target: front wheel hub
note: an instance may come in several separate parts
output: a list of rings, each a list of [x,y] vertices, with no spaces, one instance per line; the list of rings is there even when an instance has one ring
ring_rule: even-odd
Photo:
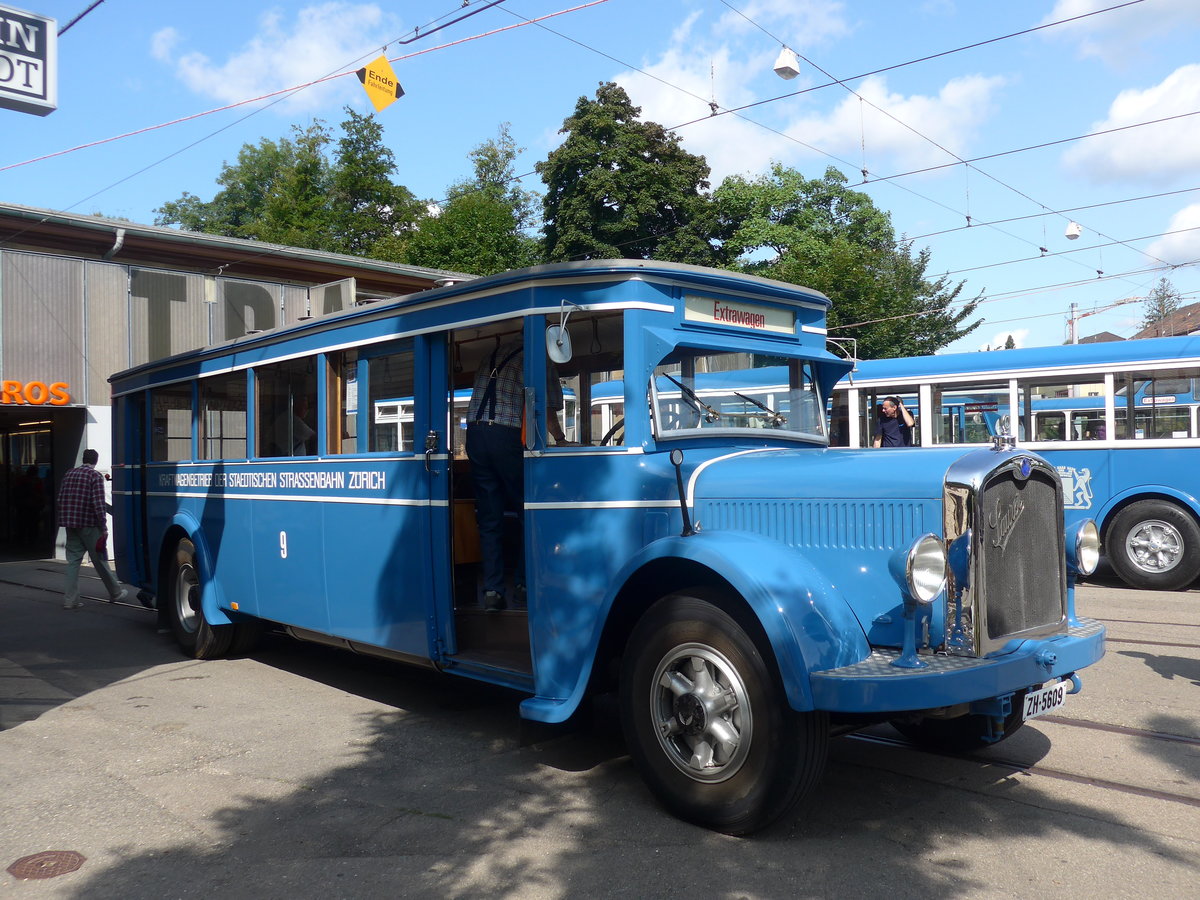
[[[753,721],[749,695],[744,678],[727,656],[714,647],[699,643],[688,643],[676,647],[664,656],[655,669],[648,699],[655,733],[662,751],[675,768],[691,779],[705,783],[717,783],[733,777],[748,759],[752,742]]]

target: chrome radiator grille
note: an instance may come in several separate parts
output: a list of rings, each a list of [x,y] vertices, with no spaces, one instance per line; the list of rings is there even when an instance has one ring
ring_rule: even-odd
[[[1010,640],[1052,634],[1066,629],[1066,577],[1063,550],[1063,523],[1061,485],[1056,472],[1042,460],[1013,453],[988,472],[972,472],[965,466],[948,474],[945,506],[947,542],[958,540],[966,555],[951,553],[950,604],[947,619],[947,645],[951,652],[969,655],[985,655],[1004,646]],[[986,450],[994,464],[997,454]],[[982,461],[973,454],[966,460]]]

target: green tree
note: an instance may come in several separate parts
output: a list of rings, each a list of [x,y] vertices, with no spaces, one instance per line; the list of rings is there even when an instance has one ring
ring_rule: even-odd
[[[497,139],[485,141],[469,154],[474,170],[474,177],[454,184],[447,190],[447,199],[437,214],[426,217],[405,244],[403,259],[410,264],[485,275],[534,264],[540,260],[538,242],[526,232],[534,217],[536,195],[521,188],[514,175],[515,161],[522,149],[517,147],[510,136],[508,123],[502,123]]]
[[[964,284],[928,278],[929,250],[914,253],[910,244],[896,239],[888,213],[876,208],[868,195],[848,189],[846,177],[831,166],[820,179],[806,179],[798,171],[775,164],[768,175],[750,180],[737,176],[727,178],[713,194],[716,220],[715,235],[722,239],[732,268],[821,290],[834,301],[828,320],[831,336],[856,338],[859,358],[882,358],[932,353],[976,328],[980,320],[966,323],[982,297],[977,297],[952,310]]]
[[[1011,333],[1007,338],[1004,345],[1004,349],[1015,349],[1016,345],[1015,341]]]
[[[1182,295],[1173,285],[1171,281],[1163,277],[1145,299],[1142,331],[1152,330],[1152,333],[1144,336],[1169,336],[1170,332],[1167,321],[1182,305]]]
[[[157,209],[156,223],[191,230],[334,252],[374,255],[377,250],[396,252],[397,236],[411,229],[424,208],[407,189],[390,180],[396,169],[393,153],[382,142],[382,127],[373,119],[346,109],[348,117],[342,124],[342,136],[331,159],[332,134],[320,119],[303,128],[293,125],[291,137],[243,145],[234,164],[224,163],[217,181],[220,189],[209,202],[189,192]]]
[[[247,238],[255,237],[254,231],[275,181],[294,161],[294,146],[286,137],[278,142],[264,138],[256,145],[246,144],[239,150],[236,164],[224,163],[216,180],[221,188],[210,202],[186,191],[178,200],[169,201],[156,210],[156,223],[162,225],[177,225],[187,230]]]
[[[389,258],[397,238],[411,231],[424,214],[424,206],[409,189],[392,181],[397,169],[394,154],[383,142],[383,127],[373,116],[361,115],[346,107],[347,118],[341,125],[343,134],[338,142],[331,175],[329,201],[333,218],[331,250],[356,255]]]
[[[706,207],[709,168],[704,158],[684,151],[677,136],[657,123],[639,120],[640,108],[633,105],[625,90],[613,83],[601,83],[593,101],[582,96],[559,132],[568,135],[562,144],[535,167],[548,189],[544,197],[544,254],[549,261],[607,258],[651,258],[710,264],[718,257],[708,238],[708,227],[695,228],[702,223]]]

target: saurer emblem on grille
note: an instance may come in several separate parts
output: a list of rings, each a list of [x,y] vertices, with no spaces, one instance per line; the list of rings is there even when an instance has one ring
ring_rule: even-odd
[[[998,500],[994,511],[987,519],[987,525],[992,530],[991,545],[1003,551],[1017,523],[1025,508],[1024,500],[1018,497],[1005,507]]]

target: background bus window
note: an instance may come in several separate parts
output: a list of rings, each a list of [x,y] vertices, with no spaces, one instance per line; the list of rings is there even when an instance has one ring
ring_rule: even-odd
[[[979,383],[966,383],[943,387],[935,385],[932,391],[932,404],[938,415],[934,418],[933,439],[935,444],[972,444],[989,443],[1001,428],[1017,431],[1017,426],[1011,414],[1009,398],[1009,386],[1007,382],[988,381]],[[1029,430],[1021,423],[1018,436],[1022,438]]]
[[[859,422],[860,447],[872,447],[876,429],[882,415],[882,404],[887,397],[896,396],[902,401],[905,407],[913,417],[914,423],[911,433],[912,446],[920,446],[920,412],[916,385],[893,386],[883,389],[864,388],[860,391],[858,416]],[[935,442],[937,425],[935,423]]]
[[[316,357],[309,357],[256,368],[256,435],[257,455],[267,457],[315,455],[318,451],[316,424],[317,420]]]
[[[1134,421],[1133,433],[1118,427],[1118,437],[1137,440],[1148,439],[1176,439],[1196,436],[1193,429],[1193,408],[1197,405],[1194,390],[1198,373],[1197,369],[1170,369],[1151,372],[1120,373],[1116,376],[1114,402],[1118,416],[1123,422]]]
[[[192,386],[188,384],[156,388],[152,393],[151,405],[152,411],[152,436],[151,459],[155,461],[178,461],[192,458],[191,436],[192,414]]]
[[[1104,412],[1106,393],[1103,374],[1080,375],[1076,381],[1022,381],[1019,386],[1022,397],[1029,399],[1022,409],[1023,432],[1032,435],[1032,441],[1082,441],[1103,439],[1105,435]]]
[[[199,384],[200,420],[200,459],[243,459],[247,457],[247,377],[244,371],[202,379]]]
[[[1066,413],[1058,411],[1051,411],[1039,412],[1035,410],[1035,420],[1032,432],[1034,441],[1058,441],[1065,440],[1067,432],[1066,425]]]
[[[568,319],[567,328],[571,338],[572,358],[563,364],[547,364],[560,380],[564,407],[558,415],[567,441],[586,446],[619,446],[625,443],[624,408],[623,313],[619,311],[574,312]],[[559,325],[560,314],[545,317],[545,325]]]
[[[400,349],[370,358],[367,365],[368,399],[367,408],[373,412],[367,450],[373,452],[414,452],[414,355],[411,341],[405,341]]]
[[[328,452],[333,454],[357,452],[358,418],[358,350],[349,350],[327,354],[326,403],[326,418],[328,442]]]

